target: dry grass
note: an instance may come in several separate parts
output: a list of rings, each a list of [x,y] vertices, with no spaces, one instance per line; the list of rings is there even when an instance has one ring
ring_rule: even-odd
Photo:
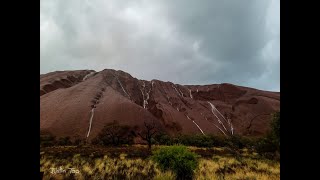
[[[257,159],[253,159],[249,157],[243,157],[238,160],[233,157],[224,157],[218,156],[211,159],[201,159],[200,161],[199,168],[195,175],[195,179],[200,180],[214,179],[247,180],[269,180],[280,179],[280,162],[274,162],[269,160]]]
[[[169,171],[163,173],[155,163],[147,158],[131,158],[131,156],[126,153],[120,153],[117,157],[105,155],[99,157],[76,154],[70,157],[66,158],[57,157],[51,154],[43,153],[40,159],[40,171],[44,171],[44,180],[55,179],[77,179],[81,180],[92,179],[132,179],[136,180],[143,179],[170,180],[175,179],[175,174]],[[219,179],[246,180],[256,179],[257,180],[267,180],[280,179],[280,162],[264,159],[260,157],[256,154],[245,149],[242,150],[240,157],[233,157],[232,155],[228,154],[221,155],[221,152],[227,152],[222,148],[207,151],[205,157],[208,157],[208,154],[214,152],[219,152],[216,154],[212,154],[210,158],[200,158],[199,166],[195,173],[194,179],[199,180]],[[58,168],[61,167],[67,170],[66,173],[56,174],[51,174],[51,168]],[[75,174],[70,174],[68,168],[76,168],[81,173]],[[204,148],[189,147],[190,150],[202,152],[207,150]]]
[[[60,179],[63,177],[66,179],[105,179],[151,179],[153,177],[162,173],[156,166],[153,162],[149,160],[135,159],[126,159],[124,153],[118,158],[110,158],[106,156],[102,158],[97,158],[93,159],[76,155],[71,159],[65,159],[63,160],[59,159],[55,159],[55,160],[51,157],[47,157],[45,156],[40,159],[40,171],[44,171],[44,179]],[[66,173],[51,174],[51,168],[58,168],[62,166],[62,169],[66,169]],[[68,168],[75,168],[81,172],[73,174],[69,172]]]

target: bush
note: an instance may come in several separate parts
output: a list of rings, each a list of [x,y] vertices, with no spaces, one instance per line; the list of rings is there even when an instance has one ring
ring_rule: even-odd
[[[274,144],[270,138],[261,138],[257,143],[255,146],[256,151],[260,154],[268,153],[270,152],[274,153],[277,149],[276,145]]]
[[[280,145],[280,112],[276,112],[273,116],[271,123],[270,122],[271,129],[265,137],[259,139],[254,147],[255,147],[255,150],[261,155],[271,157],[270,153],[271,154],[277,158],[279,157]]]
[[[125,125],[120,125],[118,122],[114,121],[114,122],[106,124],[99,134],[97,134],[99,135],[90,142],[93,144],[98,145],[111,146],[109,145],[116,146],[126,144],[132,144],[133,142],[134,134],[131,130],[129,126]]]
[[[251,149],[256,143],[256,138],[249,137],[237,135],[233,135],[225,139],[225,145],[223,146],[226,146],[232,149],[237,150],[245,148]]]
[[[198,165],[198,156],[196,153],[188,151],[186,147],[184,146],[171,146],[167,147],[162,147],[159,149],[153,152],[152,159],[159,164],[159,167],[163,170],[169,170],[173,171],[176,175],[178,180],[179,179],[192,179],[194,172]]]
[[[280,149],[280,112],[277,112],[273,114],[273,118],[271,122],[271,130],[270,135],[269,135],[274,144],[278,147],[277,148],[278,152]]]
[[[69,136],[65,137],[60,137],[57,142],[57,144],[62,146],[71,145],[73,144],[71,141]]]
[[[229,137],[224,136],[212,135],[180,135],[173,137],[170,136],[166,134],[163,133],[156,136],[155,139],[157,143],[157,144],[164,145],[168,145],[181,144],[187,146],[205,147],[209,148],[214,147],[228,147],[232,149],[234,149],[251,148],[254,144],[255,146],[255,138],[251,138],[238,135],[228,136]]]
[[[76,137],[73,143],[74,145],[79,146],[84,145],[84,144],[86,140],[87,139],[77,137],[77,139]]]
[[[46,134],[42,133],[44,134],[40,134],[40,146],[46,147],[53,146],[55,145],[56,141],[55,139],[57,138],[51,134],[47,133]]]
[[[215,147],[223,147],[227,145],[227,137],[219,135],[220,136],[216,135],[209,135],[212,140],[212,144],[213,142],[212,146]]]
[[[172,140],[171,136],[168,135],[164,133],[159,133],[155,135],[154,139],[156,142],[156,144],[163,145],[172,145]]]
[[[209,137],[211,136],[201,135],[181,135],[179,138],[181,144],[189,146],[206,147],[212,147],[213,145],[213,139]]]

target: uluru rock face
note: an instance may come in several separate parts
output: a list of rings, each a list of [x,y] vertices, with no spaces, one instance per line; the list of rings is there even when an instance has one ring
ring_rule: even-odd
[[[269,128],[271,114],[280,110],[280,93],[264,91],[230,84],[195,85],[182,85],[156,80],[149,81],[141,80],[133,77],[127,73],[110,69],[106,69],[100,72],[89,70],[67,71],[59,71],[46,74],[40,76],[40,130],[51,133],[57,136],[84,137],[90,140],[96,136],[106,123],[117,121],[121,124],[130,126],[137,130],[142,129],[145,121],[152,121],[156,123],[158,127],[173,135],[178,133],[189,134],[222,134],[227,135],[234,134],[255,136],[259,136],[265,134]]]

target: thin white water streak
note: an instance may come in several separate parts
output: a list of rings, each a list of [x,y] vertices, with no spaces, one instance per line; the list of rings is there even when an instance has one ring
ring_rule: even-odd
[[[140,89],[140,90],[142,94],[143,98],[143,108],[146,109],[147,101],[145,98],[144,91],[145,93],[145,83],[144,81],[142,85],[143,89],[144,90]]]
[[[144,100],[144,107],[146,110],[146,105],[148,104],[147,100]]]
[[[149,100],[151,89],[152,91],[152,84],[151,87],[150,87],[148,92],[147,93],[147,102]]]
[[[149,89],[148,94],[151,92],[152,88],[152,85]]]
[[[195,121],[192,121],[198,128],[201,132],[204,136],[205,134],[199,126]]]
[[[147,109],[148,101],[150,97],[150,95],[149,95],[151,91],[152,87],[150,88],[149,89],[148,93],[147,91],[146,94],[146,99],[145,97],[145,93],[144,95],[145,89],[146,85],[145,87],[145,82],[143,82],[143,86],[142,84],[143,90],[140,89],[141,92],[143,96],[143,108],[146,109]],[[152,84],[150,85],[152,86]]]
[[[175,86],[172,85],[172,86],[175,90],[180,97],[181,95],[178,91]]]
[[[192,93],[190,88],[189,90],[190,96],[190,98],[194,99],[193,98]]]
[[[233,135],[234,133],[234,129],[232,124],[229,118],[226,119],[222,114],[214,105],[209,102],[207,102],[211,105],[213,114],[219,119],[215,113],[214,112],[214,111],[218,112],[218,113],[230,127],[231,134]],[[219,123],[223,125],[224,129],[225,128],[222,122],[220,120]]]
[[[225,132],[214,123],[209,121],[206,116],[205,119],[210,123],[211,123],[216,127],[225,135],[226,135]],[[202,116],[202,113],[201,114]]]
[[[213,123],[215,127],[216,127],[225,135],[227,134],[220,128],[215,124]]]
[[[204,136],[205,134],[204,133],[198,124],[187,115],[186,114],[187,119],[188,119],[194,123],[201,132]]]
[[[231,126],[231,132],[233,136],[234,133],[234,129],[232,123],[230,124]]]
[[[225,118],[215,106],[213,106],[214,108],[225,121],[227,124],[228,122]],[[229,124],[230,126],[230,123]]]
[[[215,114],[214,109],[215,108],[213,104],[212,104],[208,101],[207,101],[210,105],[212,109],[212,112],[217,119],[218,119],[218,121],[223,127],[226,131],[228,131],[218,116]]]
[[[182,90],[178,89],[181,94],[182,98],[184,95],[181,91]]]
[[[129,97],[130,100],[131,98],[128,93],[127,93],[122,85],[122,84],[118,78],[118,77],[115,76],[117,80],[125,94]]]
[[[90,134],[92,125],[92,120],[94,116],[94,107],[93,109],[92,107],[90,120],[89,129],[86,137],[88,138]]]
[[[225,121],[226,122],[229,124],[231,131],[232,136],[233,134],[233,129],[234,131],[233,126],[229,118],[225,119],[225,118],[219,110],[214,106],[213,105],[214,108]]]
[[[85,77],[81,80],[84,81],[93,75],[95,72],[91,72],[85,76],[83,76]]]
[[[143,108],[146,109],[146,102],[143,91],[140,89],[141,92],[143,97]]]
[[[229,124],[231,129],[231,133],[233,136],[234,132],[234,129],[232,124],[229,118],[227,118]]]
[[[142,94],[144,100],[144,94],[142,90],[140,88],[140,90]]]
[[[150,91],[150,89],[148,93],[147,91],[147,95],[146,93],[147,97],[144,101],[145,106],[145,108],[147,104],[148,106],[149,95]]]

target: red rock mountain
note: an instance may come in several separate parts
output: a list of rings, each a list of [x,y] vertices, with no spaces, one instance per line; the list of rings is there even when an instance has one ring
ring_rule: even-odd
[[[158,126],[162,128],[170,134],[184,133],[185,134],[235,134],[257,136],[263,135],[268,130],[271,117],[271,113],[280,110],[280,92],[270,92],[228,84],[194,85],[182,85],[156,80],[149,81],[141,80],[133,77],[127,73],[110,69],[106,69],[100,72],[89,70],[67,71],[58,71],[40,75],[40,130],[52,133],[57,136],[84,137],[91,139],[96,136],[106,123],[117,121],[121,124],[137,128],[143,128],[143,122],[153,120]]]

